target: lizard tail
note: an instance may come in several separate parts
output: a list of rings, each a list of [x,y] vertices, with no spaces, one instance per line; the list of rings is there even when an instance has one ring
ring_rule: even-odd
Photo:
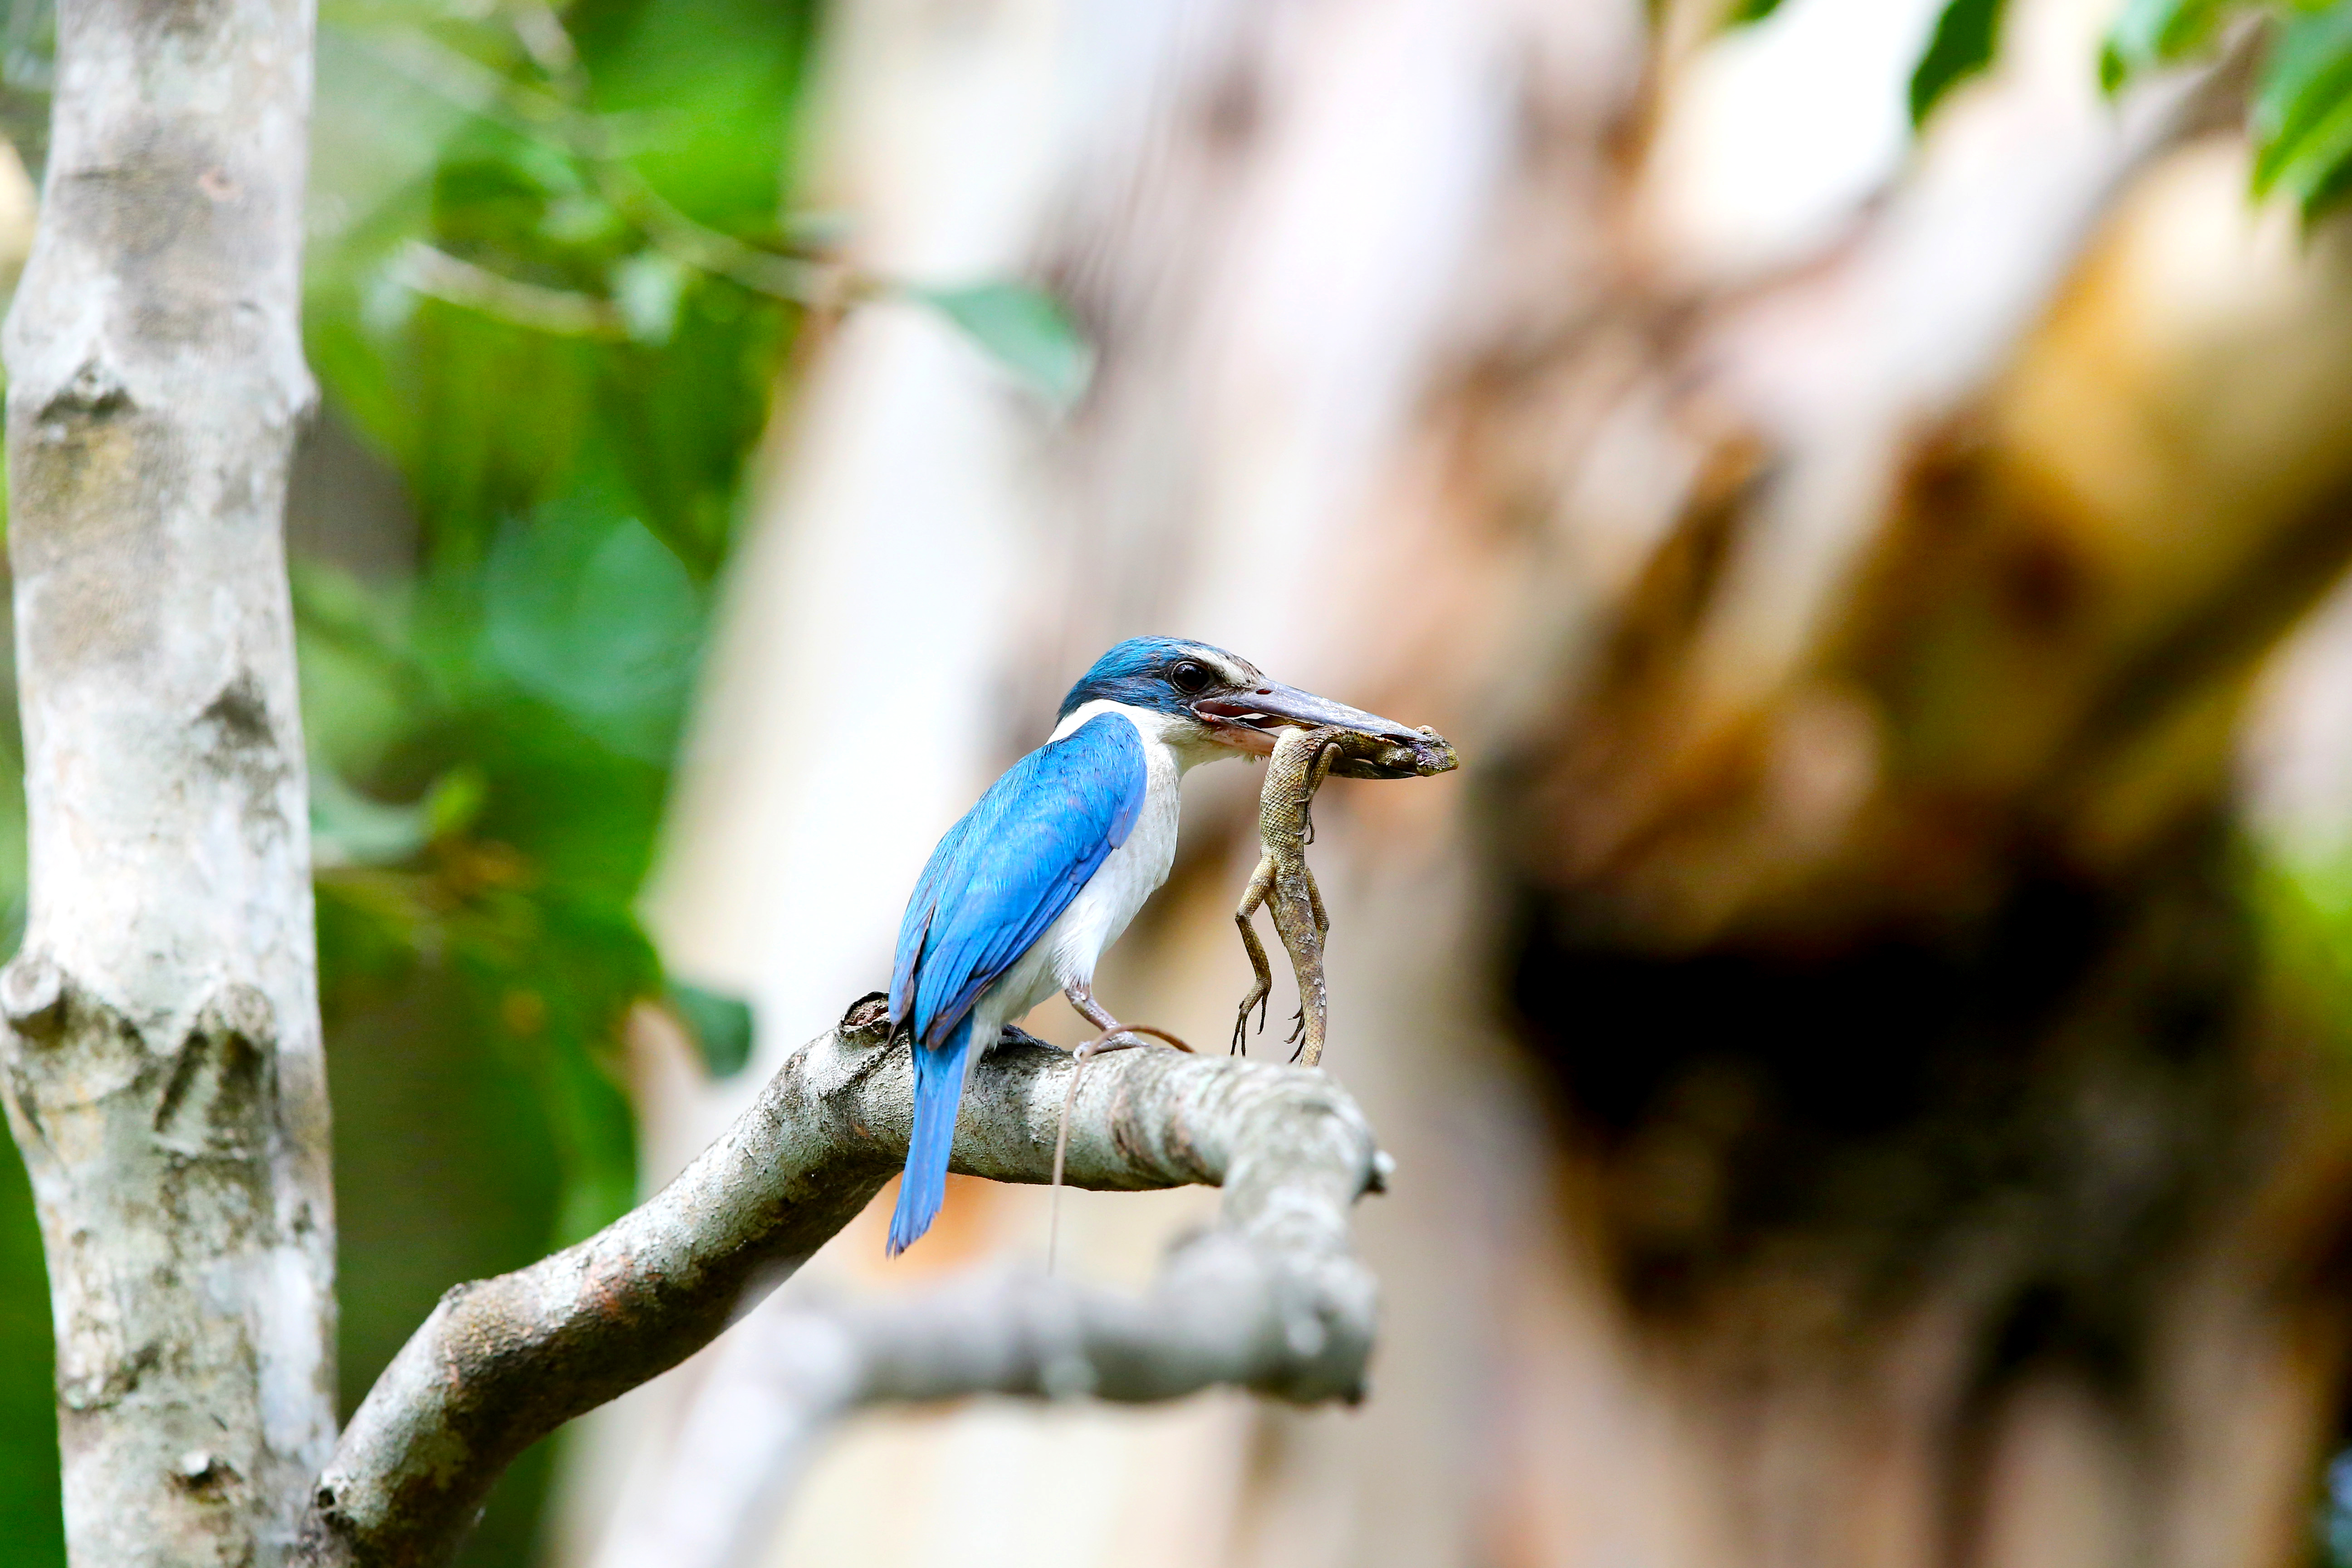
[[[926,1234],[941,1208],[965,1073],[973,1018],[968,1013],[939,1048],[914,1047],[914,1114],[906,1165],[887,1242],[887,1255],[895,1257]]]

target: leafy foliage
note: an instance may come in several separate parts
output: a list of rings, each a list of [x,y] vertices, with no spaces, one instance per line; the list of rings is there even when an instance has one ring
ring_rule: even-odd
[[[2289,17],[2282,26],[2261,80],[2251,118],[2256,150],[2253,179],[2257,194],[2284,195],[2310,216],[2340,203],[2352,173],[2352,5],[2338,5],[2322,11]]]
[[[1779,9],[1782,0],[1735,0],[1725,17],[1727,26],[1745,26],[1764,20]]]
[[[614,1066],[620,1022],[632,1006],[672,989],[633,912],[698,658],[713,579],[730,544],[743,463],[763,425],[782,356],[824,264],[793,248],[782,219],[793,113],[814,7],[754,0],[581,0],[563,14],[529,5],[487,11],[401,0],[341,0],[322,13],[306,331],[330,406],[396,468],[416,520],[414,571],[364,576],[321,559],[298,562],[297,602],[313,761],[323,988],[331,1015],[376,1005],[428,970],[448,978],[470,1035],[536,1088],[562,1177],[553,1242],[583,1235],[626,1206],[635,1184],[630,1120]]]
[[[2101,83],[2110,94],[2149,73],[2209,56],[2233,23],[2258,22],[2267,34],[2255,80],[2248,128],[2254,150],[2252,189],[2257,198],[2281,197],[2292,203],[2308,223],[2341,205],[2352,189],[2352,0],[2125,0],[2104,41],[2097,65]],[[2007,0],[1948,0],[1909,82],[1909,110],[1914,127],[1922,126],[1954,87],[1989,67],[1995,58]],[[1780,0],[1736,0],[1726,14],[1727,26],[1751,24],[1775,14]]]
[[[2244,0],[2128,0],[2103,45],[2100,66],[2102,84],[2111,92],[2138,72],[2187,59],[2211,41],[2226,14],[2243,8]]]
[[[1908,105],[1913,126],[1921,126],[1942,98],[1963,80],[1986,69],[1993,58],[2007,0],[1950,0],[1941,13],[1929,43],[1909,82]]]
[[[2107,38],[2101,59],[2102,80],[2111,92],[2146,71],[2191,59],[2211,49],[2228,22],[2260,17],[2270,35],[2256,78],[2249,130],[2254,146],[2253,189],[2257,197],[2281,196],[2291,202],[2308,223],[2338,207],[2352,186],[2352,0],[2130,0]]]

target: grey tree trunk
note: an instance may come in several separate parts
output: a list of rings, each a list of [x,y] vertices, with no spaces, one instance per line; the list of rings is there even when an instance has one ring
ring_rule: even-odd
[[[63,0],[52,142],[39,231],[5,330],[10,528],[30,819],[31,912],[24,948],[1,977],[9,1120],[33,1177],[52,1287],[67,1531],[76,1566],[278,1563],[333,1436],[333,1232],[326,1095],[316,999],[304,763],[280,521],[291,439],[314,394],[299,349],[299,275],[313,19],[308,0]]]

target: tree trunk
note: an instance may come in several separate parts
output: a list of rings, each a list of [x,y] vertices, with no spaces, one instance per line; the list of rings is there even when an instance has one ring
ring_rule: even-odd
[[[67,1531],[77,1566],[278,1563],[333,1438],[334,1248],[327,1106],[315,986],[305,772],[281,526],[289,448],[314,393],[301,354],[299,279],[313,20],[308,0],[66,0],[59,7],[54,130],[37,237],[7,323],[9,518],[30,823],[31,910],[24,948],[0,978],[7,1016],[7,1111],[36,1188],[53,1296]]]

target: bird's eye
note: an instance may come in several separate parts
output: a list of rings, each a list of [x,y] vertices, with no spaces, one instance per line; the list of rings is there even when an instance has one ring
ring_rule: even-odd
[[[1206,689],[1212,682],[1213,677],[1208,668],[1197,660],[1184,659],[1177,662],[1170,668],[1168,678],[1171,685],[1179,691],[1186,695],[1193,695]]]

